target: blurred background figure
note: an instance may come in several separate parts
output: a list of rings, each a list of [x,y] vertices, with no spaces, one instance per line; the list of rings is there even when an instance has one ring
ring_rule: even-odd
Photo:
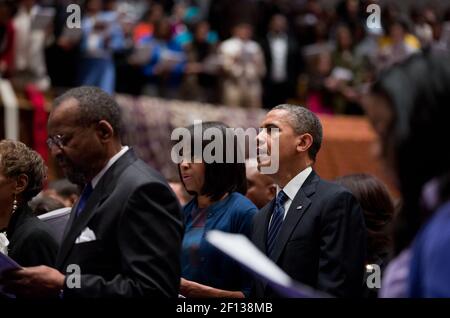
[[[115,91],[116,74],[113,56],[114,51],[121,49],[124,45],[124,38],[121,26],[118,22],[118,13],[114,9],[115,1],[111,0],[105,1],[105,6],[101,0],[87,0],[85,6],[85,14],[82,20],[82,31],[83,33],[81,45],[81,49],[82,55],[80,60],[79,79],[79,85],[90,85],[97,86],[111,94]]]
[[[434,41],[432,45],[433,48],[439,50],[439,51],[450,52],[450,8],[448,8],[445,13],[442,19],[442,23],[437,23],[434,29],[433,35],[434,37]]]
[[[55,15],[54,19],[46,38],[45,60],[52,86],[52,91],[56,91],[56,94],[67,88],[77,85],[77,78],[80,55],[80,41],[82,36],[82,32],[81,28],[70,28],[67,22],[72,14],[72,11],[68,12],[67,6],[75,4],[83,8],[82,4],[85,1],[79,0],[60,0],[54,1]]]
[[[409,22],[404,18],[398,17],[388,22],[385,29],[386,35],[380,39],[377,63],[380,70],[385,69],[395,64],[404,60],[412,54],[416,52],[421,48],[420,43],[416,36],[415,36],[409,32]]]
[[[164,17],[164,9],[162,5],[157,2],[152,2],[151,6],[148,9],[142,16],[141,21],[137,22],[133,30],[133,39],[135,43],[139,42],[142,38],[151,36],[154,34],[155,24],[162,20]]]
[[[391,244],[390,223],[394,215],[394,204],[386,186],[379,179],[367,174],[355,174],[337,178],[337,182],[350,190],[360,204],[362,209],[367,230],[367,242],[366,269],[370,269],[374,264],[379,266],[382,272],[383,272],[388,262],[392,248]],[[378,290],[374,288],[370,290],[364,282],[365,289],[363,297],[376,298]],[[365,271],[370,274],[373,271]]]
[[[315,113],[330,114],[334,113],[332,101],[333,97],[333,93],[328,89],[325,83],[331,74],[333,66],[331,53],[325,49],[324,51],[314,55],[309,58],[310,63],[308,65],[307,85],[305,97],[307,107]]]
[[[448,177],[450,169],[450,149],[442,145],[447,144],[449,111],[448,104],[450,88],[450,57],[446,54],[435,54],[430,51],[414,56],[385,72],[375,84],[365,100],[367,112],[381,141],[379,152],[385,159],[390,173],[394,177],[402,195],[402,207],[394,222],[394,252],[396,257],[391,262],[385,272],[381,293],[382,297],[450,297],[450,292],[448,288],[449,267],[448,205],[444,205],[449,197]],[[418,152],[418,146],[432,151],[432,155],[428,152]],[[433,216],[430,223],[423,227],[429,220]],[[416,236],[422,227],[421,233]]]
[[[273,179],[269,175],[263,174],[258,171],[256,158],[246,160],[246,167],[247,189],[246,197],[254,203],[258,209],[262,208],[274,198],[276,194],[276,186]]]
[[[422,47],[428,47],[433,41],[433,26],[437,24],[437,19],[433,9],[429,8],[424,9],[416,7],[411,10],[411,19],[413,23],[413,32],[417,37]]]
[[[13,71],[14,67],[14,63],[15,53],[14,48],[15,32],[12,19],[13,15],[13,6],[12,1],[1,1],[0,4],[0,74],[2,78],[6,78],[10,77]]]
[[[39,23],[43,20],[37,18],[38,15],[42,17],[42,15],[54,16],[54,10],[49,9],[44,13],[44,8],[38,5],[37,1],[33,0],[20,0],[18,10],[13,20],[13,24],[15,31],[14,44],[15,64],[15,70],[13,78],[15,85],[23,90],[27,84],[33,84],[41,91],[45,91],[50,88],[50,79],[47,73],[47,69],[45,61],[45,54],[46,36],[51,32],[51,24],[47,23]]]
[[[64,204],[60,201],[52,197],[45,195],[41,193],[35,197],[29,204],[29,205],[32,210],[34,215],[39,216],[48,212],[63,208],[65,208]]]
[[[362,83],[362,67],[361,62],[355,51],[355,40],[348,25],[342,24],[336,28],[336,46],[331,56],[331,60],[333,67],[329,75],[324,82],[325,88],[332,94],[332,98],[331,102],[333,106],[333,112],[337,114],[362,114],[362,110],[357,103],[358,94],[355,92],[355,88]]]
[[[219,47],[219,53],[222,59],[223,66],[222,99],[224,104],[230,106],[238,106],[252,108],[257,108],[262,106],[262,88],[261,81],[266,71],[265,69],[264,58],[260,45],[256,42],[252,40],[253,32],[253,28],[250,24],[244,23],[239,23],[233,29],[232,37],[222,43]]]
[[[263,97],[264,107],[269,109],[277,105],[285,103],[290,99],[296,97],[298,77],[303,67],[302,59],[297,41],[290,32],[288,22],[286,16],[279,14],[275,14],[271,19],[269,25],[269,30],[261,41],[261,45],[264,53],[266,69],[267,70],[264,78]]]
[[[53,198],[59,201],[66,207],[72,207],[78,199],[80,195],[80,190],[78,186],[72,183],[66,179],[60,179],[49,182],[47,189],[43,191],[45,195]]]
[[[179,164],[179,174],[186,191],[195,197],[183,207],[185,226],[181,257],[182,273],[180,292],[183,296],[188,297],[242,298],[249,295],[251,284],[251,277],[240,265],[207,242],[205,238],[205,233],[211,230],[219,230],[230,233],[239,233],[249,237],[253,218],[258,209],[245,195],[247,188],[245,173],[245,163],[237,162],[239,147],[235,142],[227,148],[226,140],[231,140],[227,134],[227,126],[219,122],[203,122],[200,127],[188,126],[192,139],[188,141],[193,146],[189,149],[195,150],[193,145],[199,142],[201,146],[202,155],[211,141],[203,137],[203,133],[208,129],[213,128],[220,131],[225,142],[219,145],[223,147],[221,154],[234,153],[234,159],[233,163],[226,163],[224,158],[218,159],[222,162],[207,163],[203,157],[197,158],[195,154],[183,153],[184,160]],[[194,128],[196,132],[199,128],[202,134],[194,134]],[[199,159],[201,162],[192,162]],[[201,138],[200,142],[196,138]]]
[[[80,195],[80,190],[78,186],[72,183],[66,179],[60,179],[53,181],[49,182],[47,189],[41,191],[29,204],[33,211],[35,215],[39,215],[55,210],[66,207],[71,208],[75,204],[78,199]]]
[[[123,49],[114,52],[114,56],[116,67],[116,90],[118,93],[129,94],[137,96],[143,94],[143,88],[146,83],[146,77],[142,69],[145,64],[149,62],[150,58],[150,50],[146,49],[143,50],[143,42],[154,36],[155,30],[155,25],[165,18],[164,8],[159,2],[138,1],[124,2],[119,3],[118,7],[123,8],[119,12],[119,16],[124,15],[122,26],[125,40]]]
[[[218,40],[217,33],[211,30],[208,21],[201,21],[193,25],[193,29],[192,33],[188,33],[189,41],[185,46],[188,63],[186,67],[186,72],[182,89],[183,98],[189,100],[193,100],[205,102],[219,102],[218,93],[218,83],[217,78],[219,74],[220,66],[220,62],[217,55],[217,48]]]
[[[72,206],[74,206],[80,195],[80,188],[66,179],[59,179],[49,183],[47,188],[39,193],[29,204],[34,214],[38,216],[43,221],[49,225],[51,232],[60,244],[67,224]]]
[[[46,168],[42,159],[37,153],[29,148],[24,143],[3,139],[0,143],[0,232],[5,232],[9,241],[8,254],[15,261],[22,266],[33,266],[42,265],[53,266],[59,246],[50,229],[46,224],[33,215],[28,203],[35,195],[41,191],[46,175]]]
[[[181,44],[172,37],[170,22],[166,19],[162,19],[155,23],[153,35],[142,38],[139,44],[143,46],[147,46],[150,50],[148,62],[143,67],[143,72],[146,78],[146,83],[143,89],[144,94],[150,96],[158,96],[166,98],[178,98],[181,84],[186,65],[186,55]]]

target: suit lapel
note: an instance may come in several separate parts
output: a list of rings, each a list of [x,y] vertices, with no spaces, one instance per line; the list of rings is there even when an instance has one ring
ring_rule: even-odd
[[[76,239],[87,225],[97,209],[108,197],[114,188],[121,173],[133,162],[137,159],[133,150],[129,150],[112,165],[107,171],[103,177],[102,177],[87,201],[84,209],[77,218],[75,215],[76,207],[78,206],[78,202],[72,209],[71,214],[60,249],[58,254],[56,263],[58,267],[62,266],[74,245]]]
[[[88,200],[84,209],[77,218],[74,208],[71,213],[71,222],[63,241],[61,247],[58,257],[59,265],[63,262],[72,248],[74,244],[76,239],[92,217],[96,209],[108,196],[101,187],[97,186],[92,193]]]
[[[300,188],[291,204],[287,214],[283,223],[280,230],[279,235],[277,239],[272,258],[273,262],[277,262],[294,229],[295,229],[300,221],[306,213],[311,204],[311,200],[309,198],[315,191],[316,186],[319,179],[317,175],[312,171],[301,188]],[[267,226],[265,232],[267,234]]]
[[[69,230],[70,230],[75,219],[75,212],[77,209],[79,203],[79,199],[74,206],[73,206],[71,210],[69,219],[66,226],[64,230],[63,237],[63,242],[68,234]]]

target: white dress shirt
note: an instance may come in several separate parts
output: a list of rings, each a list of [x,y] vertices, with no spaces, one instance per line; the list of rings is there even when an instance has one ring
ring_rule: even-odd
[[[269,35],[269,41],[272,58],[272,63],[271,72],[272,80],[275,82],[284,82],[287,78],[287,63],[288,39],[286,35]]]
[[[312,167],[308,167],[302,171],[298,174],[286,184],[286,186],[282,189],[278,186],[277,187],[277,195],[282,190],[286,194],[288,198],[284,204],[284,219],[286,216],[292,203],[292,202],[300,188],[301,188],[305,181],[312,171]]]
[[[102,177],[113,164],[122,156],[128,151],[129,147],[127,146],[122,146],[121,150],[116,154],[112,157],[110,159],[104,168],[92,179],[91,184],[93,189],[95,189],[96,186]]]

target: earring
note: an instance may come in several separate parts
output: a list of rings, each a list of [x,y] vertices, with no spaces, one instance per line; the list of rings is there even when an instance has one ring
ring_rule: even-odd
[[[14,197],[12,209],[12,213],[13,215],[16,211],[18,206],[17,205],[18,203],[16,199],[16,194],[14,194]]]

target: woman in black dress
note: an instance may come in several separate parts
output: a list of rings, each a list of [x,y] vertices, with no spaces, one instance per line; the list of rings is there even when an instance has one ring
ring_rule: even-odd
[[[41,191],[46,174],[46,168],[42,159],[37,153],[29,148],[24,143],[4,139],[0,143],[0,233],[5,233],[9,242],[7,249],[7,254],[20,265],[25,267],[30,266],[44,265],[53,266],[58,248],[58,244],[45,223],[33,215],[28,205],[29,200]]]

